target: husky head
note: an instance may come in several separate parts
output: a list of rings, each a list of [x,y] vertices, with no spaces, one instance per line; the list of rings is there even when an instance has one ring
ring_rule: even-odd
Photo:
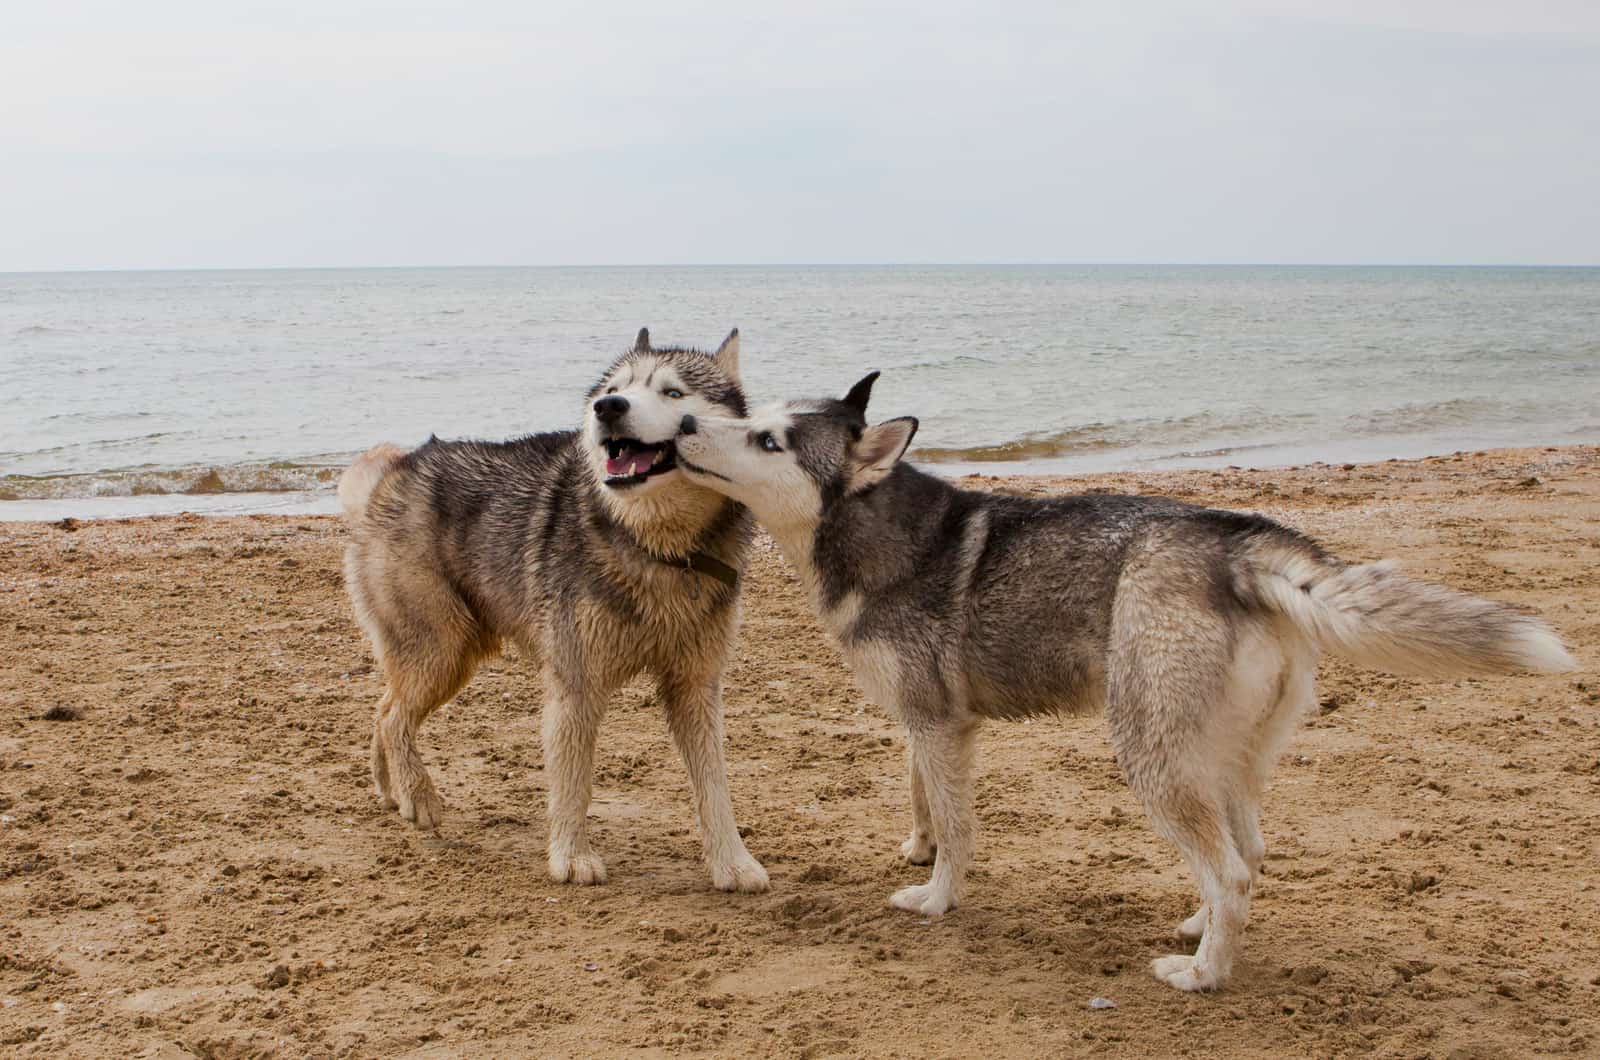
[[[641,329],[632,348],[616,360],[588,393],[584,432],[589,459],[604,493],[619,500],[671,492],[671,484],[680,481],[674,439],[684,415],[744,416],[746,408],[738,374],[739,334],[735,328],[714,354],[686,348],[653,349],[646,329]]]
[[[843,399],[790,402],[759,409],[746,418],[710,417],[696,414],[683,417],[676,442],[678,465],[688,477],[748,506],[769,530],[802,530],[816,525],[831,505],[869,490],[889,475],[913,439],[919,422],[910,416],[868,426],[865,411],[877,371],[858,382]]]

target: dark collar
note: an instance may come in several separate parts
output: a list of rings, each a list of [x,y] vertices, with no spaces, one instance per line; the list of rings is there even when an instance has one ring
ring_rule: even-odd
[[[700,551],[690,553],[680,561],[676,560],[665,561],[675,565],[682,565],[685,569],[707,575],[721,581],[730,588],[737,588],[739,574],[738,570],[713,556]]]

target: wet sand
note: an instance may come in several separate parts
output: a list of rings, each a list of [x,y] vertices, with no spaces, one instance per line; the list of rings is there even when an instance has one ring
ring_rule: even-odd
[[[980,851],[966,906],[934,923],[887,909],[886,894],[927,874],[895,856],[908,824],[903,735],[858,693],[765,538],[750,567],[740,648],[726,682],[730,766],[737,814],[774,883],[764,896],[727,896],[708,890],[684,776],[645,683],[616,701],[602,733],[592,828],[612,881],[598,889],[558,887],[545,878],[538,674],[513,657],[492,664],[423,730],[424,752],[448,805],[440,835],[421,834],[378,806],[368,790],[365,743],[379,684],[340,587],[343,524],[329,516],[157,517],[74,525],[0,523],[0,1042],[21,1056],[472,1055],[976,1055],[1489,1057],[1600,1051],[1600,446],[1560,447],[1361,465],[983,480],[1015,491],[1134,490],[1265,512],[1313,534],[1348,559],[1399,558],[1410,571],[1540,610],[1564,635],[1585,671],[1551,677],[1422,682],[1323,664],[1320,709],[1291,748],[1266,798],[1267,866],[1234,982],[1218,996],[1181,996],[1148,975],[1195,896],[1176,852],[1153,834],[1123,782],[1095,717],[986,727],[979,785]]]

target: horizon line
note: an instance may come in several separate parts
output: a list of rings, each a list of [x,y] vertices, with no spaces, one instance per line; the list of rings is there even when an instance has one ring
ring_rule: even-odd
[[[478,270],[505,270],[528,269],[561,270],[799,268],[861,269],[896,268],[1295,268],[1584,269],[1600,268],[1600,263],[1504,262],[1221,261],[1089,260],[1076,261],[1032,260],[1028,261],[903,261],[837,262],[811,261],[751,262],[536,264],[410,264],[133,266],[92,266],[36,269],[0,269],[0,276],[136,273]]]

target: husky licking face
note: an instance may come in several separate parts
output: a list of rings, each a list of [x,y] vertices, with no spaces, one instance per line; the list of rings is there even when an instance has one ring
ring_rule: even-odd
[[[663,485],[679,478],[674,438],[685,415],[742,416],[747,412],[738,377],[739,333],[735,328],[713,355],[686,348],[651,349],[648,330],[640,331],[633,348],[615,362],[589,392],[584,431],[589,457],[598,479],[607,493],[632,497],[659,491]]]
[[[1386,564],[1352,564],[1332,556],[1309,538],[1259,515],[1202,508],[1167,498],[1095,493],[1030,499],[961,488],[898,460],[916,432],[914,419],[866,425],[870,375],[841,400],[785,404],[740,419],[685,416],[679,426],[678,461],[684,475],[751,508],[791,564],[866,697],[906,724],[913,829],[900,850],[908,862],[934,865],[928,883],[899,888],[887,900],[895,908],[934,918],[960,906],[978,832],[973,782],[979,722],[1104,710],[1117,762],[1162,836],[1177,844],[1199,885],[1201,906],[1177,928],[1198,947],[1154,960],[1156,978],[1185,992],[1216,990],[1231,975],[1265,852],[1258,799],[1298,719],[1316,711],[1316,662],[1323,649],[1390,672],[1443,676],[1577,667],[1551,629],[1517,608],[1398,576]]]
[[[804,533],[816,526],[828,508],[845,497],[865,492],[888,475],[909,446],[919,423],[908,416],[868,427],[864,413],[877,372],[872,373],[856,384],[842,400],[788,402],[759,409],[743,420],[695,414],[682,416],[676,441],[677,464],[691,479],[744,504],[775,534]]]

